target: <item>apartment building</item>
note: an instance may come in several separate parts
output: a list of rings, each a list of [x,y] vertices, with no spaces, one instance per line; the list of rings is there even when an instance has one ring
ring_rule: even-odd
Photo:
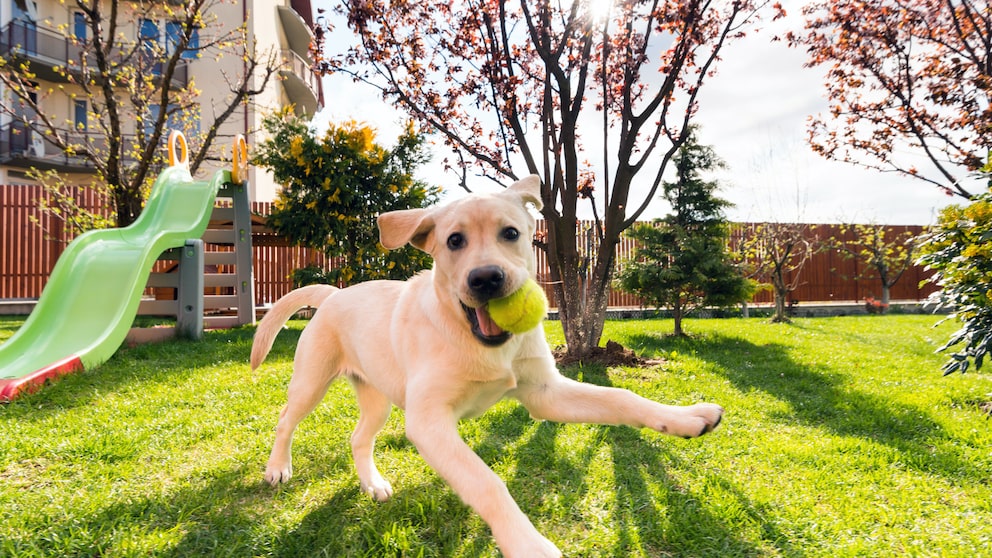
[[[256,59],[265,60],[273,56],[278,68],[261,94],[238,106],[218,129],[213,151],[198,173],[206,177],[222,166],[235,134],[245,134],[250,146],[256,142],[264,115],[290,105],[301,115],[312,116],[323,105],[320,79],[312,73],[309,50],[313,17],[310,0],[218,0],[205,7],[203,37],[194,34],[168,85],[177,90],[195,84],[197,106],[174,124],[192,136],[207,130],[232,97],[231,83],[246,74],[244,58],[221,49],[198,49],[198,43],[206,44],[220,34],[244,25]],[[26,64],[30,71],[33,89],[31,95],[49,120],[63,127],[66,134],[93,142],[101,133],[94,108],[79,86],[66,78],[67,69],[93,53],[86,53],[83,39],[92,31],[86,26],[86,17],[75,3],[56,0],[0,0],[0,57],[9,63]],[[0,99],[9,109],[0,114],[0,184],[32,183],[28,169],[55,170],[70,184],[86,185],[94,180],[94,170],[84,157],[57,147],[47,136],[25,128],[24,120],[36,117],[0,84]],[[145,46],[149,52],[167,52],[177,39],[180,23],[169,16],[183,4],[178,0],[161,0],[145,3],[117,0],[120,11],[117,34],[122,45]],[[253,200],[270,201],[278,188],[269,174],[261,169],[250,169]],[[140,134],[141,118],[131,113],[123,134]],[[263,72],[255,71],[249,79],[249,89],[260,88]],[[143,109],[151,113],[161,108],[153,104]],[[158,72],[154,63],[143,71]]]

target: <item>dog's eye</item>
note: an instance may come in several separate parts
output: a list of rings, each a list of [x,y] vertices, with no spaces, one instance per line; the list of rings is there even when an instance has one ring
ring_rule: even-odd
[[[463,247],[465,243],[465,237],[460,233],[453,233],[448,237],[447,241],[447,245],[449,249],[453,250],[457,250]]]
[[[518,239],[520,235],[519,231],[513,227],[508,227],[502,230],[502,237],[506,240],[510,241],[514,241]]]

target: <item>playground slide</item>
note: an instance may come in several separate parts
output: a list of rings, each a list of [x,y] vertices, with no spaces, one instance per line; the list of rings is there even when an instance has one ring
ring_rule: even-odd
[[[0,401],[11,400],[23,391],[32,391],[51,378],[99,365],[111,357],[123,342],[132,324],[153,264],[163,251],[184,245],[187,239],[201,237],[206,229],[219,187],[231,179],[231,171],[218,171],[211,181],[194,181],[185,166],[175,165],[161,173],[152,189],[144,211],[133,224],[125,228],[90,231],[77,237],[59,258],[34,310],[19,330],[0,346]]]

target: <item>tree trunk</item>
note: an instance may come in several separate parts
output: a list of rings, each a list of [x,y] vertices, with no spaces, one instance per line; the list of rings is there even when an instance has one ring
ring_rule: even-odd
[[[890,286],[883,284],[882,289],[881,302],[886,308],[890,301]]]
[[[136,195],[122,186],[113,188],[113,195],[116,212],[116,227],[121,228],[126,227],[134,222],[140,214],[142,209],[142,201],[139,195]]]
[[[608,299],[608,289],[604,292],[590,283],[588,297],[583,297],[581,293],[576,296],[572,296],[560,310],[565,310],[560,313],[567,346],[567,352],[569,356],[581,358],[588,356],[599,346],[606,314]]]
[[[576,222],[574,218],[545,218],[548,228],[547,249],[547,259],[554,288],[559,314],[567,346],[567,352],[570,357],[581,359],[591,354],[599,345],[606,315],[612,271],[611,267],[603,265],[601,253],[595,265],[585,262],[578,252],[576,238]],[[615,243],[606,243],[610,246],[600,246],[600,250],[614,250]],[[612,253],[608,258],[612,262]]]
[[[684,336],[684,332],[682,328],[683,310],[681,300],[677,295],[672,308],[674,324],[674,329],[673,333],[675,337],[680,337]]]
[[[776,288],[775,293],[775,313],[771,320],[773,323],[788,322],[790,321],[786,313],[786,302],[788,291],[783,289]]]

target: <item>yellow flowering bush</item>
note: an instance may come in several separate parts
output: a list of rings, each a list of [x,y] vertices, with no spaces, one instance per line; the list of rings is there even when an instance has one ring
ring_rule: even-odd
[[[387,149],[377,144],[375,132],[371,127],[354,121],[331,126],[319,136],[303,121],[287,111],[267,117],[263,124],[270,139],[256,147],[254,163],[271,171],[282,187],[268,220],[269,227],[295,243],[324,251],[335,262],[333,269],[304,269],[295,274],[298,283],[324,282],[343,285],[375,279],[403,279],[431,265],[430,257],[410,247],[388,252],[378,244],[377,215],[383,212],[429,205],[437,201],[439,190],[412,178],[415,168],[427,160],[421,149],[422,140],[410,127],[399,137],[395,148]]]
[[[942,210],[936,226],[923,237],[919,262],[935,272],[931,279],[942,289],[930,297],[934,305],[952,311],[951,316],[961,321],[963,326],[939,350],[956,349],[943,368],[945,374],[967,371],[972,362],[976,369],[981,367],[992,345],[992,260],[992,192],[977,196],[967,207],[951,206]]]

